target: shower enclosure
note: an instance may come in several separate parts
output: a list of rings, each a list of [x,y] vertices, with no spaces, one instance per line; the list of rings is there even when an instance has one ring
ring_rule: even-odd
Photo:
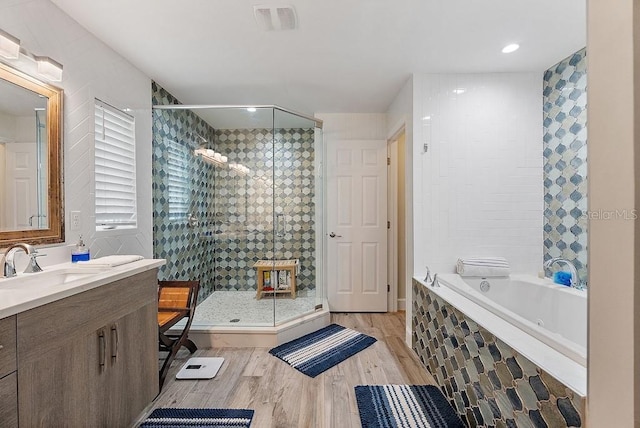
[[[192,330],[209,326],[276,327],[322,310],[324,299],[321,267],[322,249],[322,160],[323,146],[321,121],[279,107],[154,105],[153,197],[154,209],[154,256],[168,260],[160,272],[161,279],[200,280],[201,288]],[[154,96],[163,90],[157,87]]]

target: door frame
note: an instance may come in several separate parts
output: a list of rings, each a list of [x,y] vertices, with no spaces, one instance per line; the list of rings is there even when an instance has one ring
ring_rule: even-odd
[[[395,312],[403,308],[406,304],[406,296],[403,305],[398,296],[399,282],[398,284],[399,271],[398,256],[399,252],[398,239],[398,228],[399,220],[397,207],[398,199],[399,174],[398,165],[401,158],[406,159],[405,153],[400,152],[398,144],[398,140],[401,135],[405,133],[405,148],[406,146],[406,138],[405,125],[404,122],[398,126],[387,140],[388,157],[389,161],[387,179],[387,214],[390,227],[388,231],[387,252],[388,267],[387,267],[390,290],[388,301],[388,312]],[[406,227],[406,215],[405,217],[405,229]]]
[[[329,226],[329,192],[328,192],[330,176],[329,175],[329,145],[335,142],[325,138],[323,146],[323,163],[322,170],[324,175],[323,186],[323,197],[324,205],[323,212],[324,216],[323,223],[323,245],[322,258],[323,256],[322,268],[324,280],[325,297],[329,305],[329,280],[331,276],[329,272],[329,235],[330,231]],[[372,139],[349,139],[335,138],[336,142],[350,142],[373,141],[383,143],[388,150],[388,139],[384,138]],[[392,293],[389,287],[386,293],[387,307],[386,312],[389,312],[389,297]],[[384,194],[384,202],[388,204],[388,189]],[[388,168],[386,171],[387,176],[384,182],[388,186]],[[385,262],[385,266],[388,270],[388,256]],[[387,244],[383,247],[388,250],[388,233],[387,236]],[[365,310],[364,312],[378,312],[376,311],[370,311]],[[388,208],[384,215],[388,215]],[[388,279],[388,275],[385,279]]]
[[[397,231],[398,219],[397,213],[398,187],[398,144],[397,137],[393,137],[387,140],[387,210],[387,220],[390,226],[387,231],[387,281],[390,289],[387,302],[387,312],[396,312],[398,308],[398,244],[398,235]]]

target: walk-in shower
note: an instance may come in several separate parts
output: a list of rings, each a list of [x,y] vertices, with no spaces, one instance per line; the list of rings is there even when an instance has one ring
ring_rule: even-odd
[[[154,257],[168,260],[160,273],[160,279],[200,280],[201,290],[192,331],[228,331],[232,329],[272,328],[310,319],[327,310],[324,298],[321,267],[323,226],[322,215],[323,192],[322,179],[322,121],[275,106],[244,106],[180,105],[163,89],[154,84],[153,148]]]

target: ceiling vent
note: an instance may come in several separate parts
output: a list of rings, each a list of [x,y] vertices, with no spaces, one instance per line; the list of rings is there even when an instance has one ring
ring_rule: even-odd
[[[264,31],[270,31],[291,30],[297,28],[297,18],[295,10],[293,6],[289,5],[272,6],[268,5],[254,5],[254,15],[258,27]]]

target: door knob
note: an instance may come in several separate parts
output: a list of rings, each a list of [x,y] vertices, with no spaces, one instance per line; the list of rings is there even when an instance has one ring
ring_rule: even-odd
[[[332,238],[337,237],[342,237],[342,235],[337,235],[333,232],[332,232],[328,235]]]

